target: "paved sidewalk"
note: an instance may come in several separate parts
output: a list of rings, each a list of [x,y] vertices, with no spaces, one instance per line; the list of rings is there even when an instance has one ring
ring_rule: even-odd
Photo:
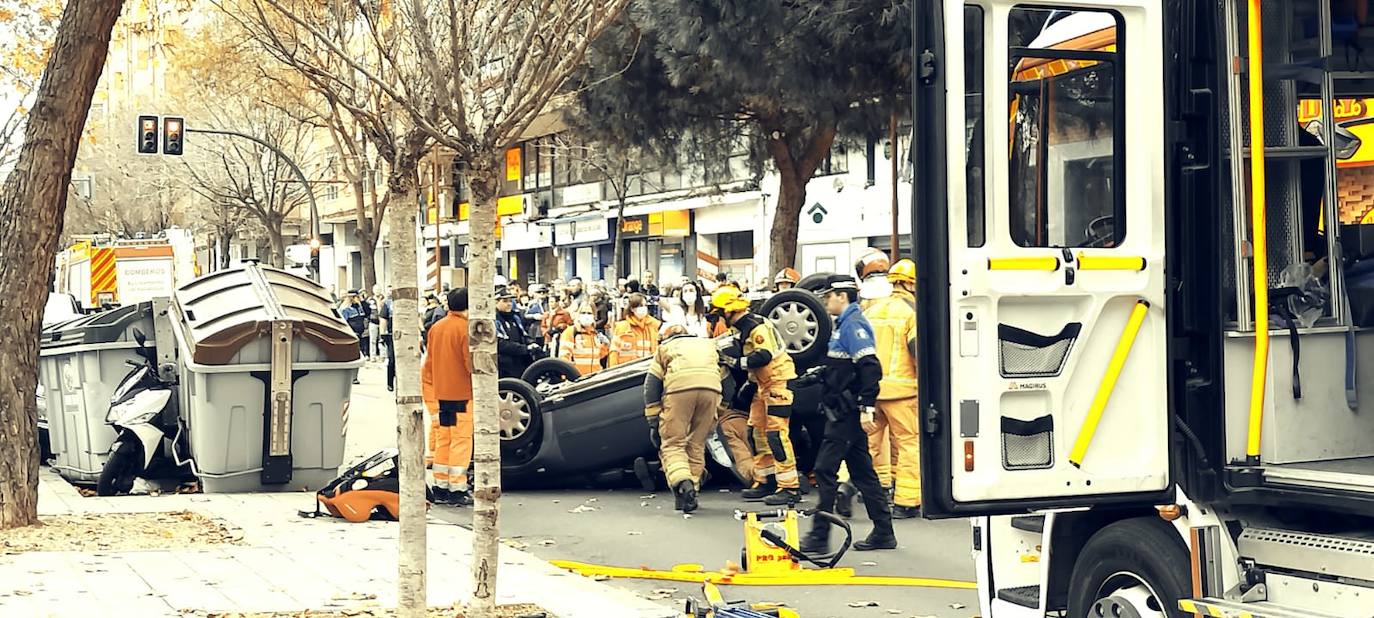
[[[178,495],[84,498],[49,469],[40,474],[40,515],[191,511],[213,518],[243,535],[243,545],[180,549],[109,552],[40,552],[0,555],[0,616],[33,617],[56,616],[119,616],[161,618],[210,611],[274,611],[335,608],[394,607],[398,525],[393,522],[346,523],[341,520],[297,518],[296,511],[311,507],[311,493]],[[576,575],[569,574],[523,552],[503,546],[498,591],[500,603],[536,603],[561,618],[670,618],[674,610]],[[447,606],[468,600],[472,533],[462,527],[432,520],[428,529],[430,606]]]

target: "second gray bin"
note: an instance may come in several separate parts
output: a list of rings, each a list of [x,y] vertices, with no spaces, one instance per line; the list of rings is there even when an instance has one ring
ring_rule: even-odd
[[[187,420],[191,450],[204,492],[215,493],[272,490],[315,490],[334,479],[343,460],[347,415],[352,383],[362,362],[357,338],[334,310],[325,290],[318,284],[283,271],[252,265],[223,271],[199,279],[177,290],[172,315],[181,368],[180,402],[183,418]]]

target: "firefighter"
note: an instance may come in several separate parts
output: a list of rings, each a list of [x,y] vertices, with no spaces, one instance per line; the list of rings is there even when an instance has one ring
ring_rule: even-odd
[[[596,310],[590,302],[584,302],[578,305],[574,324],[563,331],[559,340],[559,354],[562,359],[572,364],[584,376],[600,371],[609,352],[609,343],[606,337],[596,330]]]
[[[855,263],[856,274],[860,277],[863,314],[873,328],[875,347],[883,372],[875,408],[874,423],[868,434],[869,451],[880,482],[892,497],[894,519],[916,518],[920,515],[919,437],[917,425],[916,322],[913,307],[892,288],[887,254],[870,248]]]
[[[916,267],[913,261],[909,259],[902,259],[892,265],[887,277],[894,287],[893,295],[898,297],[907,302],[914,310],[915,306]]]
[[[432,384],[437,410],[433,464],[434,490],[434,503],[470,507],[472,500],[469,490],[467,469],[472,455],[473,426],[471,405],[472,395],[472,363],[469,345],[468,292],[466,288],[459,288],[450,292],[447,298],[449,313],[431,328],[428,335],[427,353],[422,370],[422,383]]]
[[[789,382],[797,377],[793,363],[772,323],[750,311],[748,301],[738,288],[722,285],[712,296],[712,308],[723,315],[731,328],[730,335],[735,338],[738,349],[720,351],[721,364],[745,370],[755,393],[751,402],[749,421],[755,446],[754,485],[741,494],[747,500],[762,500],[770,506],[795,505],[800,499],[798,475],[788,427],[793,400]]]
[[[688,514],[697,508],[697,496],[704,471],[705,444],[714,426],[717,408],[721,400],[722,380],[715,342],[709,339],[687,335],[685,327],[675,323],[665,329],[666,339],[656,351],[645,379],[646,416],[649,422],[651,441],[660,448],[660,459],[669,486],[674,492],[677,510]]]
[[[659,331],[662,324],[650,315],[645,297],[639,293],[629,295],[622,319],[614,324],[608,366],[613,367],[641,358],[654,356],[659,344]]]
[[[867,538],[854,544],[854,550],[892,549],[897,547],[889,504],[879,482],[867,445],[866,431],[872,427],[882,370],[874,345],[874,333],[857,303],[859,286],[852,276],[833,275],[828,279],[824,295],[827,312],[837,318],[824,363],[805,377],[803,381],[819,380],[823,385],[825,394],[820,407],[827,420],[816,466],[819,489],[818,510],[830,512],[834,509],[839,483],[838,475],[843,464],[863,497],[868,515],[875,526]],[[818,518],[802,542],[802,552],[820,555],[829,552],[830,525]]]
[[[783,269],[776,274],[773,280],[774,288],[774,292],[779,292],[789,289],[794,288],[800,280],[800,276],[797,271],[789,267]]]

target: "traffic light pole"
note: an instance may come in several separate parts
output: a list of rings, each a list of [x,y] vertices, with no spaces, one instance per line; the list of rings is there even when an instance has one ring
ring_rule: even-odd
[[[194,129],[186,127],[184,132],[235,137],[249,140],[269,150],[288,165],[304,188],[309,202],[312,233],[312,255],[317,242],[321,241],[319,216],[317,205],[310,182],[296,162],[284,152],[275,146],[259,138],[247,134],[226,130]],[[313,279],[319,284],[321,278],[319,270],[316,266],[312,271]]]

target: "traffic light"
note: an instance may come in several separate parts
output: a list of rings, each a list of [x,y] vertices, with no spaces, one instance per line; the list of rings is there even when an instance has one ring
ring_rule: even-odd
[[[164,139],[162,152],[166,155],[170,155],[179,156],[183,154],[184,148],[184,125],[183,118],[179,117],[167,117],[163,119],[163,127]]]
[[[137,137],[138,149],[138,154],[147,154],[154,155],[158,154],[159,146],[158,116],[138,116],[138,133]]]
[[[320,271],[320,255],[321,243],[318,238],[312,238],[310,242],[310,252],[311,250],[309,269],[313,275],[318,275]]]

